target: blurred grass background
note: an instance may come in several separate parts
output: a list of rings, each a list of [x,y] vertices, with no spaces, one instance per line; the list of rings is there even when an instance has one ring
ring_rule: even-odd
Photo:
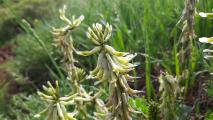
[[[178,43],[177,39],[181,32],[181,28],[176,25],[180,18],[184,7],[184,0],[10,0],[5,0],[5,2],[0,0],[0,46],[3,47],[9,45],[13,46],[12,50],[15,55],[10,59],[0,65],[0,69],[7,72],[7,77],[0,77],[0,112],[3,119],[14,120],[33,120],[33,115],[41,109],[38,106],[42,105],[35,93],[36,89],[38,89],[48,80],[54,80],[55,76],[51,73],[56,71],[48,56],[33,36],[27,34],[19,24],[19,19],[25,19],[30,22],[36,32],[43,41],[52,55],[58,63],[58,53],[52,46],[53,39],[50,32],[52,26],[58,27],[62,25],[58,17],[58,9],[62,7],[65,4],[68,8],[67,13],[70,18],[73,15],[78,16],[82,14],[86,17],[82,26],[77,30],[73,36],[78,49],[82,50],[90,48],[91,44],[87,40],[85,33],[88,26],[95,22],[100,22],[105,23],[106,21],[113,25],[113,36],[110,42],[117,50],[135,52],[139,54],[135,61],[140,61],[140,66],[136,72],[138,76],[142,76],[135,88],[144,90],[145,83],[153,93],[154,91],[153,86],[155,83],[154,76],[161,70],[169,72],[171,74],[176,75],[175,66],[175,61],[174,46]],[[213,22],[210,20],[206,20],[196,17],[195,31],[198,38],[204,36],[210,37],[213,32]],[[208,45],[200,45],[196,40],[196,48],[198,51],[196,54],[197,65],[196,72],[211,69],[213,70],[213,68],[209,62],[203,60],[202,49],[208,47]],[[213,7],[213,1],[209,0],[200,0],[197,6],[197,11],[210,12]],[[87,59],[80,59],[81,66],[89,71],[94,67],[96,57],[91,57]],[[17,85],[17,88],[11,92],[10,88],[13,84]],[[197,82],[198,78],[194,81]]]

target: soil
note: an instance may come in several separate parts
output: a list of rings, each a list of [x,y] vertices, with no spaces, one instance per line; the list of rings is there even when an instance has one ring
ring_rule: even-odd
[[[13,51],[14,46],[12,45],[6,45],[0,48],[0,65],[4,63],[9,60],[15,56],[15,53]]]
[[[8,85],[7,89],[8,87],[7,92],[10,94],[8,95],[12,95],[18,93],[20,88],[19,84],[15,81],[10,79],[12,78],[11,77],[10,75],[7,71],[2,68],[0,68],[0,88],[2,88],[6,85]],[[14,56],[15,58],[15,53],[13,51],[14,46],[12,45],[6,45],[0,48],[0,65],[1,65],[12,59]]]

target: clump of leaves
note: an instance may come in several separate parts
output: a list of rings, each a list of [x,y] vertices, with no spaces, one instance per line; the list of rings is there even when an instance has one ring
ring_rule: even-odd
[[[150,103],[149,101],[149,106],[148,111],[149,109],[148,114],[148,119],[151,120],[160,120],[160,111],[159,104],[157,102],[153,101],[151,101]]]
[[[150,114],[149,116],[150,112],[151,114],[155,114],[155,112],[153,112],[152,108],[154,108],[150,106],[153,106],[149,103],[147,101],[144,97],[140,98],[132,98],[129,100],[129,104],[135,109],[141,112],[143,115],[142,117],[145,119],[145,118],[149,118]]]
[[[207,114],[205,116],[205,120],[212,120],[213,118],[213,112],[211,111],[207,112]]]
[[[43,102],[38,98],[38,96],[34,94],[30,95],[24,94],[26,93],[22,93],[20,94],[14,95],[9,102],[11,104],[8,104],[7,108],[2,115],[2,120],[9,120],[13,119],[18,120],[35,120],[37,119],[33,117],[36,112],[43,107],[39,105]],[[41,119],[44,119],[44,117],[41,117]],[[0,118],[1,120],[1,116]],[[20,114],[21,113],[23,114]]]

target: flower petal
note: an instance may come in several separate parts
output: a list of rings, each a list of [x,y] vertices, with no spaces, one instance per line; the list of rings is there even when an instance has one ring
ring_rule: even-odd
[[[213,44],[213,37],[208,38],[206,37],[201,37],[203,38],[199,38],[199,42],[204,43],[208,43]]]
[[[76,51],[77,54],[84,56],[89,56],[98,52],[101,50],[101,47],[97,46],[98,47],[94,47],[92,50],[88,51]]]
[[[114,49],[114,48],[108,45],[105,45],[106,50],[111,54],[117,56],[123,56],[129,54],[124,52],[119,52]]]

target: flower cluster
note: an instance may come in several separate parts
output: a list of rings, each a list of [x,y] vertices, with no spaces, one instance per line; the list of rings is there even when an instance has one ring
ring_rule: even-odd
[[[108,41],[111,35],[112,30],[112,26],[107,23],[103,26],[102,24],[96,23],[97,24],[93,24],[92,28],[88,28],[87,36],[96,46],[90,51],[77,51],[78,54],[83,56],[87,56],[92,55],[96,53],[98,53],[98,58],[97,65],[94,70],[90,72],[89,78],[94,78],[100,80],[95,84],[102,83],[107,83],[109,86],[109,94],[108,101],[105,106],[112,112],[110,112],[106,114],[101,116],[104,116],[104,119],[110,119],[127,120],[131,120],[131,116],[129,114],[130,111],[135,111],[133,110],[132,110],[128,103],[129,95],[130,94],[134,94],[138,92],[138,91],[131,89],[126,81],[134,78],[127,74],[132,70],[133,70],[136,65],[129,62],[137,55],[135,54],[131,54],[129,53],[116,51],[113,47],[107,45],[107,41]]]
[[[57,80],[56,83],[56,88],[54,88],[52,84],[50,82],[46,82],[48,83],[48,87],[44,86],[43,87],[45,93],[38,91],[38,95],[41,96],[39,97],[48,103],[48,107],[46,108],[42,111],[34,116],[35,117],[40,117],[41,114],[47,113],[47,115],[46,119],[49,120],[75,120],[75,118],[73,116],[75,115],[74,111],[73,113],[68,113],[65,107],[65,106],[74,104],[74,102],[73,98],[76,97],[76,94],[71,96],[64,97],[60,97],[59,92],[59,85]]]
[[[61,50],[64,54],[64,60],[73,61],[72,54],[74,47],[73,48],[72,37],[70,35],[71,30],[72,30],[78,27],[83,20],[84,20],[84,16],[82,15],[78,18],[76,20],[74,16],[72,19],[73,20],[69,20],[65,15],[66,7],[65,5],[62,10],[61,8],[59,11],[60,13],[60,19],[66,23],[67,25],[61,28],[53,28],[52,35],[53,33],[55,43],[54,45],[59,48],[61,49]]]
[[[96,53],[99,53],[97,63],[97,65],[94,70],[90,72],[90,78],[95,78],[100,80],[101,82],[106,80],[110,78],[110,76],[112,76],[112,80],[116,79],[114,74],[113,76],[112,73],[117,74],[115,75],[122,74],[126,77],[131,78],[130,76],[125,73],[127,73],[132,70],[133,70],[136,65],[135,65],[129,62],[137,55],[135,54],[131,54],[129,53],[116,51],[114,48],[106,44],[106,43],[111,35],[112,27],[112,26],[107,23],[106,23],[105,28],[104,30],[102,25],[98,23],[95,24],[94,23],[92,28],[89,27],[88,30],[87,35],[90,40],[97,45],[90,51],[77,51],[78,54],[84,56],[88,56],[92,55]],[[121,83],[123,83],[122,80]]]
[[[99,95],[101,93],[98,93],[91,97],[86,91],[82,91],[82,94],[84,95],[79,95],[80,93],[76,93],[68,96],[62,97],[60,97],[59,86],[58,81],[56,81],[55,85],[56,87],[54,88],[52,84],[49,81],[47,82],[48,86],[49,87],[43,86],[43,88],[45,92],[41,92],[39,91],[37,92],[41,99],[47,102],[48,104],[47,108],[46,108],[39,113],[34,116],[34,117],[38,118],[42,115],[46,113],[47,113],[46,118],[48,120],[76,120],[76,118],[74,116],[79,114],[79,112],[83,112],[85,114],[87,113],[83,110],[81,108],[85,107],[83,106],[79,106],[75,107],[75,109],[72,113],[68,113],[65,106],[70,106],[70,105],[74,106],[79,105],[84,105],[79,103],[90,102],[95,101],[95,100]],[[84,115],[88,117],[90,115]],[[97,104],[99,102],[98,100]],[[82,90],[84,90],[83,88]]]

